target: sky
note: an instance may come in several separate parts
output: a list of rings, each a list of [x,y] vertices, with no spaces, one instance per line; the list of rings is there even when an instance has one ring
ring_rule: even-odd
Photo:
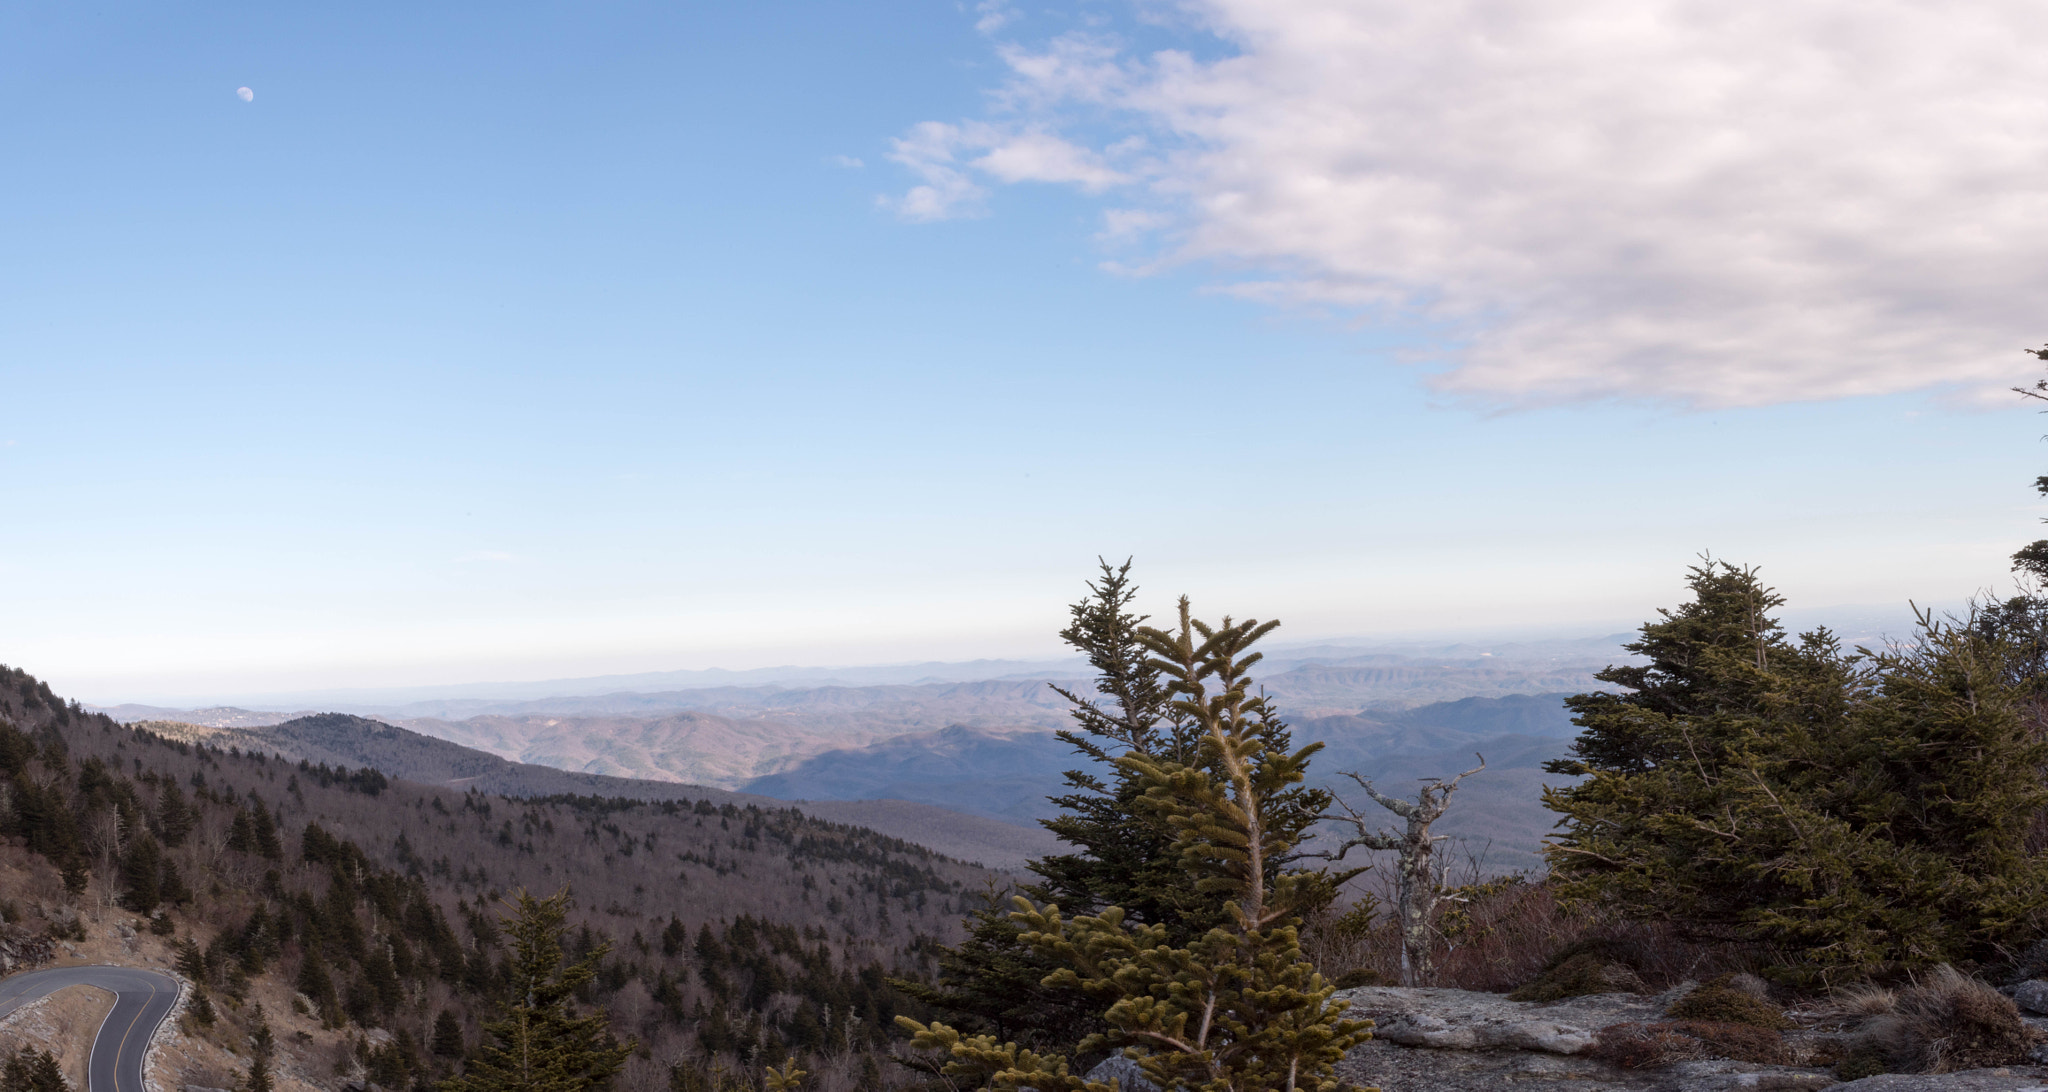
[[[1686,566],[1703,552],[1756,566],[1803,612],[1891,610],[2010,588],[2006,556],[2040,534],[2043,419],[2008,389],[2043,374],[2025,348],[2048,341],[2048,80],[2028,51],[2048,30],[2048,7],[2018,3],[1383,2],[1379,0],[1100,0],[1036,6],[985,4],[7,4],[0,18],[0,658],[93,703],[671,670],[1059,655],[1055,633],[1098,556],[1134,557],[1149,609],[1282,618],[1288,638],[1615,632],[1679,601]]]

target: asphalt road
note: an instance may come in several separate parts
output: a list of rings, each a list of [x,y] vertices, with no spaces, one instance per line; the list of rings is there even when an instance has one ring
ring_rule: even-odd
[[[177,999],[179,987],[174,979],[159,973],[138,968],[102,966],[48,968],[0,980],[0,1019],[18,1008],[59,989],[80,985],[96,986],[114,993],[117,999],[95,1036],[88,1066],[88,1092],[147,1092],[143,1068],[149,1041]]]

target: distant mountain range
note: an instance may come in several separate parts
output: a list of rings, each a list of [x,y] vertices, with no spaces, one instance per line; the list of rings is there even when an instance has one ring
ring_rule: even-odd
[[[519,797],[562,795],[613,797],[655,801],[683,799],[785,808],[790,802],[698,785],[617,778],[520,763],[387,724],[346,714],[315,714],[272,725],[249,727],[216,727],[161,721],[138,722],[134,725],[174,739],[276,755],[336,767],[371,767],[390,776],[432,785]],[[924,846],[951,857],[1011,871],[1020,870],[1026,860],[1055,851],[1058,843],[1045,831],[901,800],[805,802],[798,809],[819,819],[864,827]]]
[[[126,704],[101,710],[121,721],[175,721],[314,761],[368,764],[406,778],[442,783],[485,776],[494,792],[600,792],[643,797],[722,790],[841,808],[860,801],[899,801],[902,807],[941,808],[1033,837],[1074,758],[1052,733],[1070,724],[1066,705],[1048,683],[1087,691],[1083,665],[1065,662],[984,661],[809,671],[872,680],[821,685],[734,685],[802,671],[676,672],[530,684],[548,694],[449,694],[396,704],[343,705],[346,724],[325,715],[225,706],[188,710]],[[1552,817],[1540,807],[1541,766],[1573,735],[1559,696],[1596,687],[1595,670],[1625,657],[1612,636],[1569,641],[1375,648],[1321,644],[1277,651],[1264,662],[1263,686],[1296,727],[1296,739],[1327,742],[1314,768],[1326,779],[1354,769],[1388,787],[1469,767],[1472,750],[1486,752],[1491,768],[1469,784],[1444,830],[1496,843],[1501,865],[1533,868],[1536,846]],[[947,845],[871,816],[858,821],[965,859],[1006,866],[1030,854],[990,829],[976,828]],[[944,826],[943,812],[920,811],[899,817],[913,828]],[[606,788],[569,788],[563,777],[597,778]],[[946,678],[1015,670],[1014,677]],[[925,681],[878,681],[892,675]]]
[[[965,860],[1011,869],[1056,847],[1035,821],[1055,813],[1047,798],[1063,791],[1063,773],[1078,763],[1051,725],[1014,727],[952,725],[929,731],[843,730],[831,733],[808,732],[768,718],[742,720],[692,712],[652,718],[483,717],[397,726],[346,714],[308,715],[273,725],[149,726],[170,734],[337,765],[367,765],[410,780],[517,795],[576,793],[656,799],[693,798],[796,801],[817,817],[864,825]],[[1406,710],[1302,719],[1294,725],[1297,742],[1322,740],[1326,747],[1312,764],[1320,782],[1357,801],[1364,797],[1340,772],[1357,771],[1389,792],[1405,792],[1418,777],[1447,775],[1469,767],[1475,750],[1487,756],[1488,770],[1469,781],[1441,830],[1478,845],[1490,842],[1495,868],[1534,868],[1538,843],[1554,818],[1540,806],[1543,761],[1561,755],[1574,732],[1558,694],[1464,699]],[[502,757],[516,750],[525,762]]]
[[[1487,770],[1466,781],[1439,831],[1464,839],[1476,851],[1491,843],[1489,865],[1500,870],[1538,867],[1537,845],[1556,817],[1541,806],[1541,785],[1567,781],[1541,771],[1542,762],[1563,755],[1576,732],[1558,694],[1465,699],[1376,716],[1352,715],[1301,720],[1293,726],[1297,745],[1320,739],[1326,746],[1310,765],[1316,781],[1368,812],[1378,810],[1342,772],[1355,770],[1391,795],[1410,793],[1418,778],[1450,775],[1475,766],[1474,752],[1485,754]],[[744,791],[782,799],[898,798],[1026,825],[1056,813],[1046,798],[1063,791],[1063,773],[1079,764],[1073,751],[1049,730],[954,727],[825,752],[744,784]]]

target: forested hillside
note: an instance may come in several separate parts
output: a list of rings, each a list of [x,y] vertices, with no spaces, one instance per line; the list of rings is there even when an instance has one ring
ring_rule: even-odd
[[[390,776],[425,784],[521,798],[562,795],[616,797],[655,802],[674,801],[775,809],[786,807],[782,800],[667,780],[629,779],[516,762],[382,722],[344,714],[314,714],[267,726],[224,728],[175,722],[143,721],[132,725],[172,739],[271,754],[318,764],[371,767]],[[1024,827],[913,802],[911,798],[805,801],[799,806],[805,814],[831,822],[863,826],[949,856],[995,868],[1020,871],[1027,860],[1053,851],[1058,842],[1036,825]]]
[[[239,1002],[263,982],[290,983],[321,1025],[376,1030],[338,1061],[387,1086],[420,1085],[451,1071],[509,985],[500,900],[517,889],[573,891],[572,956],[609,948],[583,999],[611,1009],[615,1033],[639,1040],[623,1088],[699,1087],[720,1064],[735,1071],[795,1053],[830,1087],[879,1086],[887,1078],[872,1056],[895,1015],[919,1010],[885,983],[888,976],[925,977],[934,944],[956,937],[963,909],[993,876],[905,842],[781,809],[674,800],[657,803],[583,797],[524,800],[421,786],[368,770],[299,763],[165,739],[66,704],[25,672],[0,669],[0,820],[8,866],[26,877],[0,908],[21,925],[67,935],[94,921],[146,916],[180,943],[180,968],[208,989],[216,1035],[236,1044],[264,1018]]]

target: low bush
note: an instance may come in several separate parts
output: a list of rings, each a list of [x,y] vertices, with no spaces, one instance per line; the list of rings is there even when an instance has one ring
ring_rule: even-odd
[[[1760,1064],[1789,1064],[1792,1055],[1778,1031],[1741,1024],[1706,1021],[1685,1020],[1648,1023],[1624,1023],[1603,1028],[1589,1054],[1627,1069],[1655,1068],[1687,1060],[1725,1058]]]
[[[1508,994],[1510,1000],[1529,1002],[1546,1002],[1581,996],[1608,993],[1643,993],[1643,984],[1639,975],[1627,964],[1611,961],[1594,952],[1580,952],[1569,957]]]
[[[1939,1073],[2022,1063],[2028,1050],[2045,1038],[2022,1020],[2014,1003],[1988,985],[1968,977],[1946,965],[1940,965],[1918,983],[1893,994],[1891,1010],[1871,1016],[1863,1026],[1861,1051],[1882,1055],[1892,1072]],[[1875,1002],[1882,996],[1874,993],[1868,1000]]]
[[[1762,984],[1754,979],[1750,989],[1740,988],[1748,977],[1730,974],[1718,977],[1687,993],[1667,1009],[1667,1015],[1677,1019],[1741,1025],[1783,1031],[1793,1026],[1781,1009],[1758,995],[1756,987]]]
[[[1865,1042],[1850,1052],[1835,1068],[1836,1077],[1845,1082],[1891,1072],[1891,1063],[1886,1051],[1879,1045]]]
[[[1339,989],[1386,986],[1391,984],[1387,978],[1378,971],[1370,968],[1357,968],[1344,973],[1336,978],[1334,984]]]

